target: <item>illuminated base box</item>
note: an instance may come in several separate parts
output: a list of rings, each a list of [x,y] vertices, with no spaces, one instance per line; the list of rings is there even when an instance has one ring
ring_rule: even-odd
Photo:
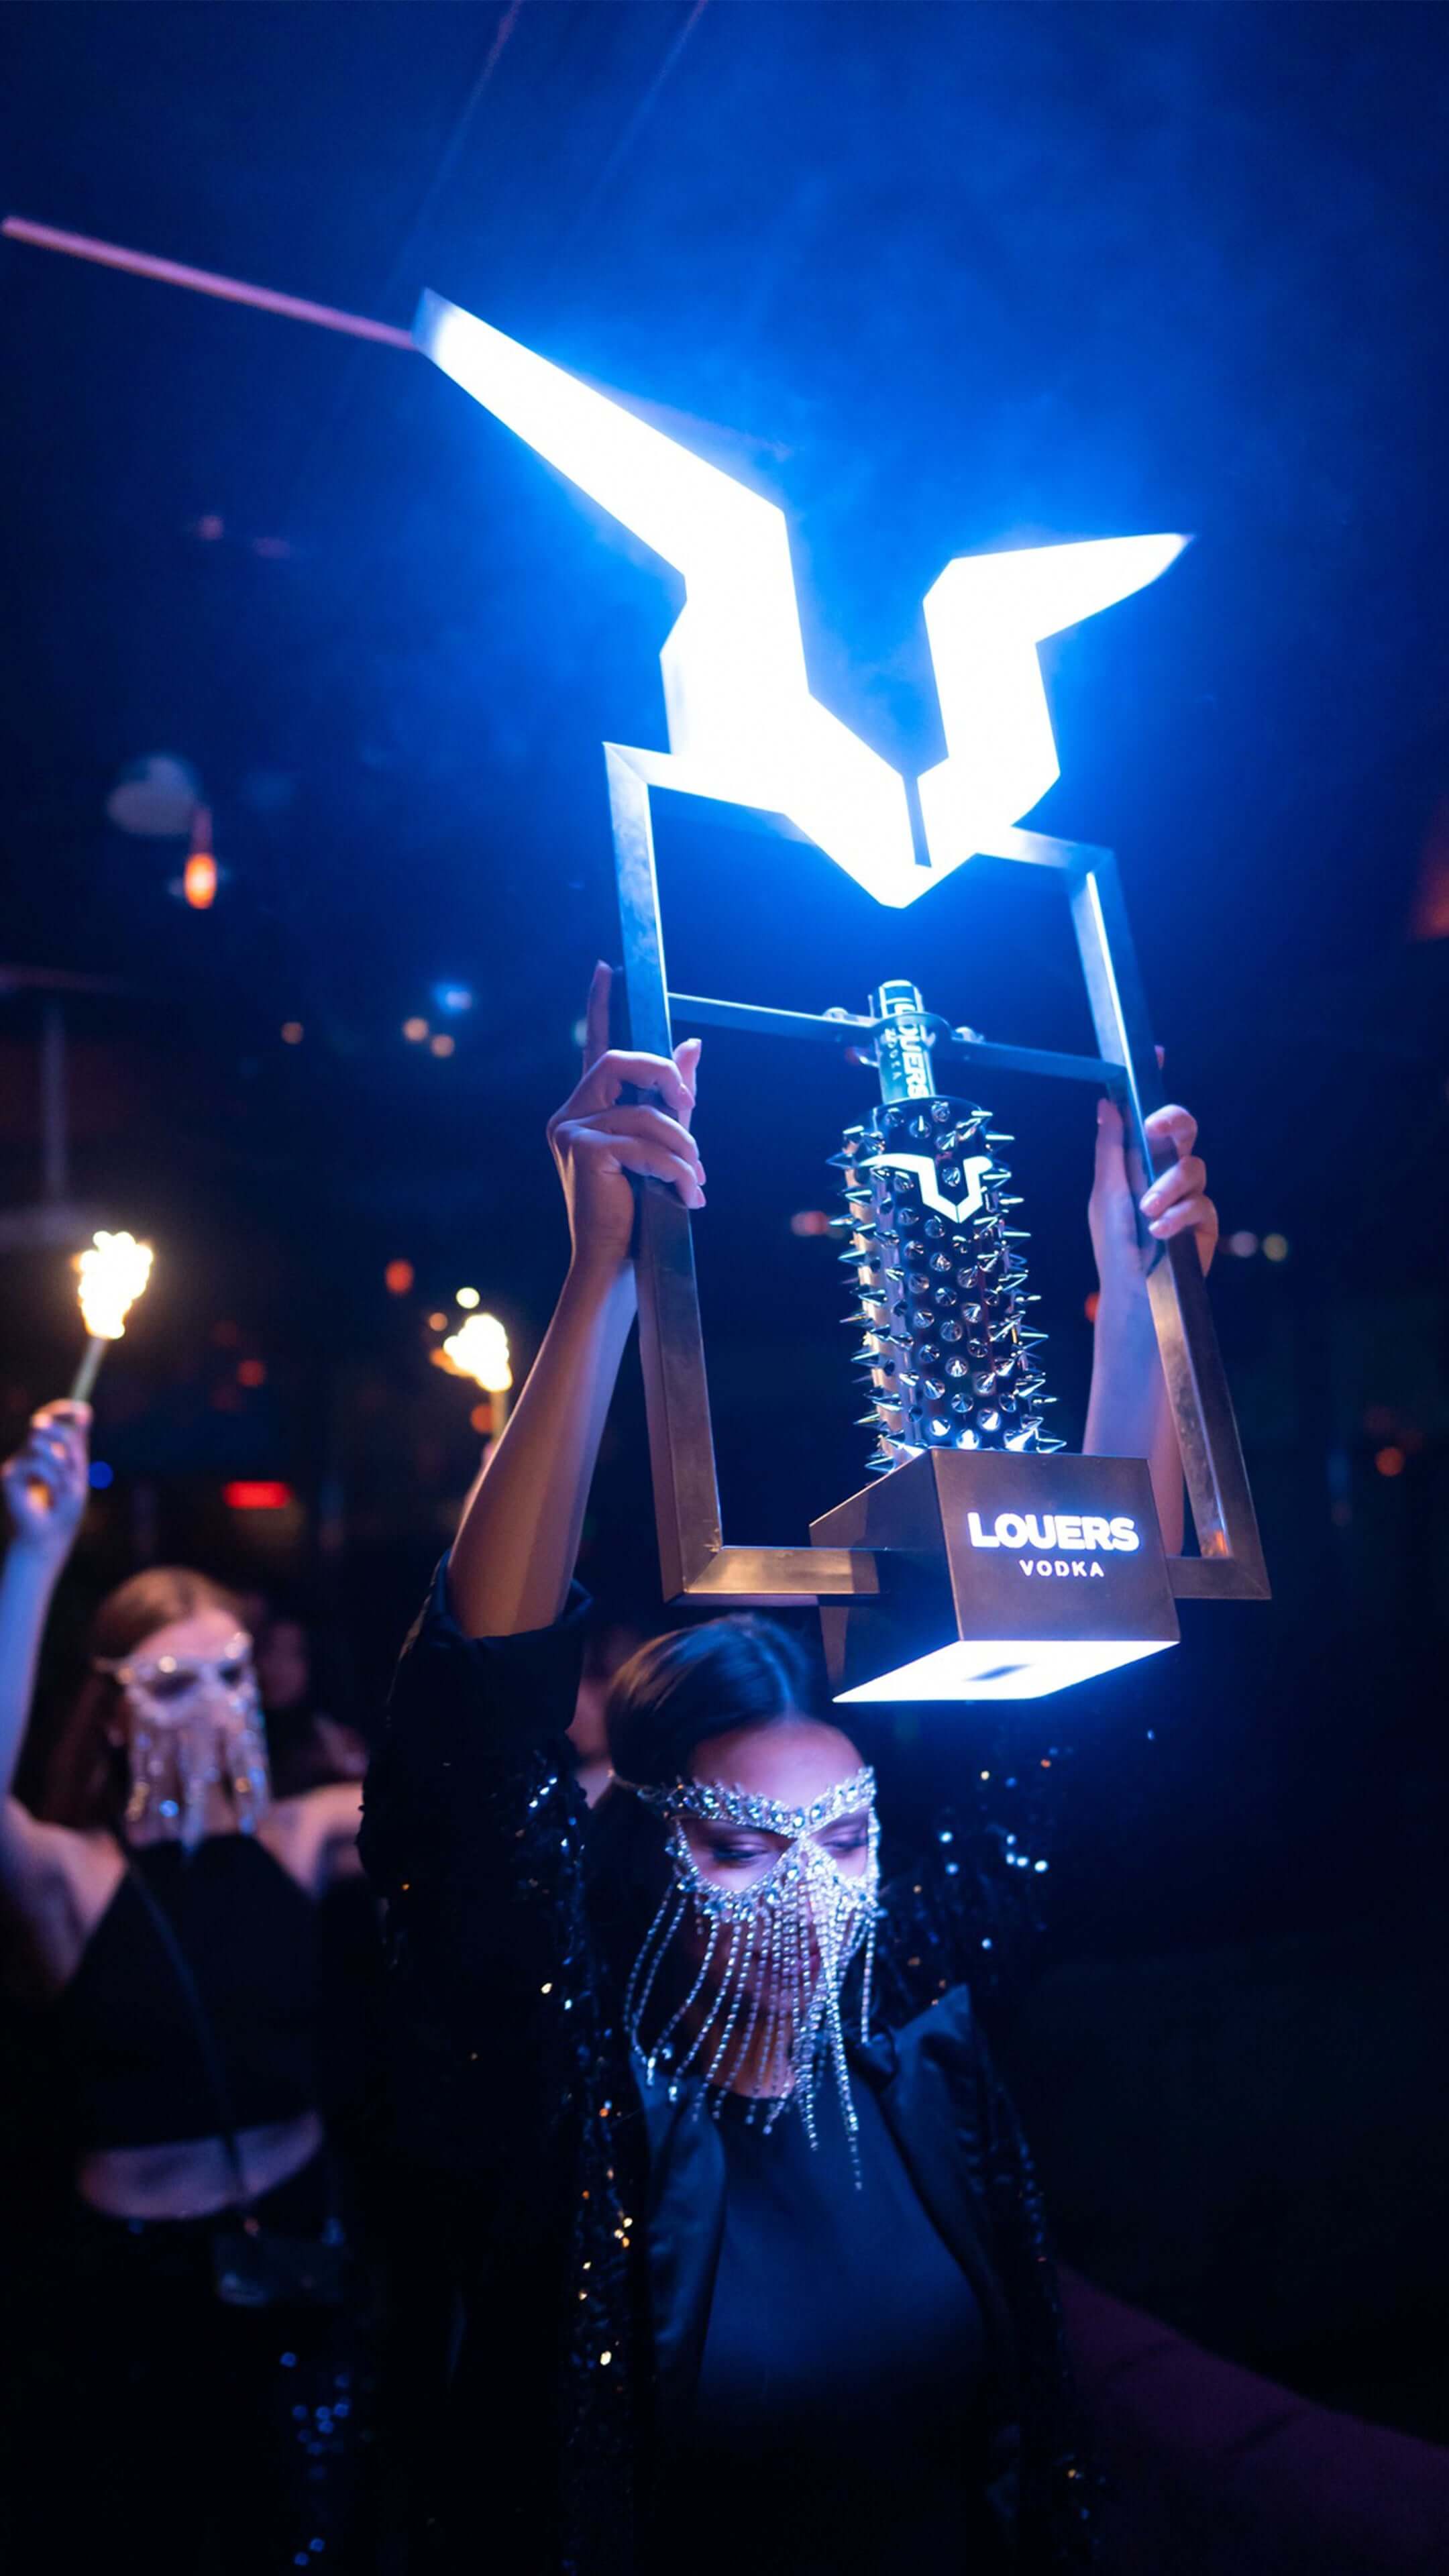
[[[1146,1462],[1129,1459],[929,1450],[893,1470],[812,1524],[812,1543],[880,1551],[882,1597],[821,1606],[831,1691],[838,1702],[995,1700],[1039,1697],[1176,1644],[1179,1630]]]

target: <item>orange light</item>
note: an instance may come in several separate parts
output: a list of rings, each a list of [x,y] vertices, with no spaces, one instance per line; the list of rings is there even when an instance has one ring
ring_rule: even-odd
[[[183,892],[185,901],[191,908],[201,910],[209,909],[215,901],[217,889],[217,868],[215,858],[209,850],[192,850],[186,862],[183,874]]]
[[[222,1489],[222,1501],[231,1509],[237,1511],[260,1511],[285,1509],[294,1501],[293,1489],[285,1482],[270,1480],[240,1480],[226,1484]]]
[[[470,1413],[470,1427],[480,1436],[490,1436],[494,1427],[492,1406],[488,1403],[480,1402]]]
[[[1406,1464],[1404,1451],[1396,1445],[1387,1445],[1375,1454],[1374,1463],[1380,1475],[1391,1478],[1400,1475]]]
[[[1087,1320],[1094,1323],[1098,1314],[1100,1302],[1100,1296],[1098,1291],[1092,1291],[1084,1301],[1084,1313]]]
[[[301,1022],[293,1020],[282,1024],[280,1034],[283,1042],[291,1046],[300,1045],[304,1036],[304,1028]]]
[[[387,1263],[384,1272],[384,1284],[389,1294],[403,1296],[409,1293],[413,1287],[415,1274],[413,1265],[405,1259],[395,1259]]]
[[[450,1034],[440,1033],[431,1037],[429,1043],[431,1052],[435,1057],[442,1058],[450,1057],[455,1051],[455,1040]]]
[[[450,1319],[446,1314],[440,1311],[435,1311],[427,1317],[427,1323],[430,1330],[441,1332],[446,1330]]]
[[[424,1042],[429,1037],[429,1024],[426,1019],[417,1016],[406,1019],[402,1025],[402,1034],[407,1042],[416,1044]]]
[[[266,1383],[267,1373],[265,1363],[256,1357],[241,1361],[237,1371],[238,1382],[245,1388],[258,1388]]]

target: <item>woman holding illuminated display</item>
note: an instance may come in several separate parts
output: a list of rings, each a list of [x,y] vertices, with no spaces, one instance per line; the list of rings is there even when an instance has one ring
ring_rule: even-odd
[[[549,1131],[570,1214],[574,1256],[552,1327],[403,1659],[389,1734],[366,1794],[363,1859],[388,1897],[401,2053],[399,2112],[415,2154],[451,2180],[469,2322],[456,2379],[449,2564],[536,2571],[790,2569],[793,2576],[1077,2568],[1092,2559],[1091,2481],[1078,2455],[1050,2266],[1030,2162],[975,2032],[966,1978],[982,1934],[950,1857],[907,1891],[904,1915],[879,1900],[874,1778],[845,1731],[810,1710],[804,1663],[786,1633],[755,1617],[724,1618],[648,1644],[615,1677],[608,1710],[614,1783],[587,1821],[563,1745],[578,1685],[583,1600],[571,1578],[598,1442],[634,1310],[631,1174],[661,1179],[702,1209],[705,1173],[692,1132],[699,1042],[664,1060],[607,1052],[608,975],[591,992],[585,1075]],[[1102,1114],[1090,1218],[1101,1280],[1089,1446],[1151,1457],[1169,1547],[1182,1543],[1181,1477],[1161,1383],[1116,1112]],[[1216,1232],[1188,1113],[1167,1109],[1153,1124],[1178,1157],[1148,1195],[1153,1233]],[[623,1105],[626,1084],[664,1105]]]
[[[343,2248],[317,2102],[317,1902],[338,1874],[354,1868],[361,1792],[354,1780],[273,1799],[250,1643],[237,1603],[204,1575],[156,1567],[133,1577],[103,1602],[93,1623],[91,1669],[53,1751],[42,1816],[6,1795],[0,1814],[5,1983],[32,2007],[74,2182],[27,2394],[52,2384],[55,2406],[84,2427],[85,2480],[43,2457],[54,2425],[41,2421],[22,2499],[55,2566],[98,2564],[120,2529],[154,2576],[193,2576],[201,2568],[264,2576],[339,2547],[352,2474],[354,2338],[343,2307]],[[0,1788],[15,1776],[47,1609],[79,1526],[88,1490],[89,1407],[72,1401],[43,1407],[2,1476],[10,1539],[0,1583]]]

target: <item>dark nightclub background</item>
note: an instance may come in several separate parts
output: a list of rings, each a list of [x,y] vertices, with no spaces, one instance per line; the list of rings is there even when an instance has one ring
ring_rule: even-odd
[[[941,756],[919,601],[950,556],[1003,544],[1182,528],[1197,542],[1161,584],[1047,648],[1064,777],[1032,821],[1117,848],[1171,1087],[1197,1110],[1226,1236],[1212,1286],[1276,1589],[1272,1608],[1187,1608],[1181,1650],[992,1729],[942,1710],[909,1717],[884,1748],[900,1813],[979,1794],[1052,1848],[1045,1942],[1003,2028],[1069,2252],[1095,2278],[1241,2360],[1386,2422],[1448,2440],[1444,1852],[1449,1826],[1449,1367],[1443,1298],[1449,1097],[1449,478],[1445,472],[1449,25],[1432,7],[581,5],[9,8],[0,149],[6,210],[406,325],[429,284],[658,418],[788,511],[815,687],[841,716],[912,773]],[[64,1241],[32,1212],[56,1201],[155,1241],[156,1281],[100,1382],[96,1498],[50,1646],[47,1706],[67,1684],[87,1604],[138,1561],[182,1557],[301,1603],[318,1628],[326,1704],[374,1730],[391,1658],[478,1458],[473,1390],[429,1364],[460,1286],[503,1317],[526,1367],[565,1253],[541,1127],[567,1085],[589,967],[615,947],[601,740],[663,744],[657,654],[679,599],[672,577],[418,359],[9,243],[0,246],[6,612],[0,627],[5,1438],[69,1379],[79,1341]],[[718,1036],[705,1043],[700,1121],[712,1185],[699,1243],[727,1533],[783,1540],[862,1481],[831,1239],[796,1231],[866,1076]],[[1080,1044],[1085,1011],[1054,890],[979,861],[904,915],[885,914],[813,852],[678,806],[660,824],[673,981],[814,1011],[904,972],[951,1018],[1039,1045]],[[1079,1439],[1088,1360],[1090,1101],[1022,1085],[992,1096],[1017,1144],[1063,1428]],[[658,1611],[642,1414],[634,1379],[610,1435],[583,1571],[606,1601]],[[221,882],[210,910],[176,899],[187,844],[118,830],[106,802],[127,764],[161,752],[189,762],[212,811]]]

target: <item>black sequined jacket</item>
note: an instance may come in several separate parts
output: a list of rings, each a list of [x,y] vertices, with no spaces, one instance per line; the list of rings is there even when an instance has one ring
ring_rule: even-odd
[[[440,1579],[403,1653],[385,1742],[367,1782],[361,1852],[388,1908],[397,2120],[464,2285],[468,2326],[454,2387],[444,2562],[532,2576],[633,2576],[650,2563],[651,2468],[690,2397],[702,2350],[725,2191],[716,2124],[693,2118],[690,2086],[676,2100],[636,2082],[592,1909],[586,1864],[587,1810],[570,1776],[564,1740],[580,1677],[582,1593],[554,1629],[505,1640],[468,1640],[448,1614]],[[964,1976],[981,1943],[981,1914],[958,1892],[959,1864],[945,1858],[886,1895],[873,2037],[856,2052],[926,2206],[973,2282],[991,2338],[988,2494],[1012,2564],[1030,2576],[1094,2565],[1094,2484],[1079,2454],[1051,2262],[1030,2157],[976,2030]]]

